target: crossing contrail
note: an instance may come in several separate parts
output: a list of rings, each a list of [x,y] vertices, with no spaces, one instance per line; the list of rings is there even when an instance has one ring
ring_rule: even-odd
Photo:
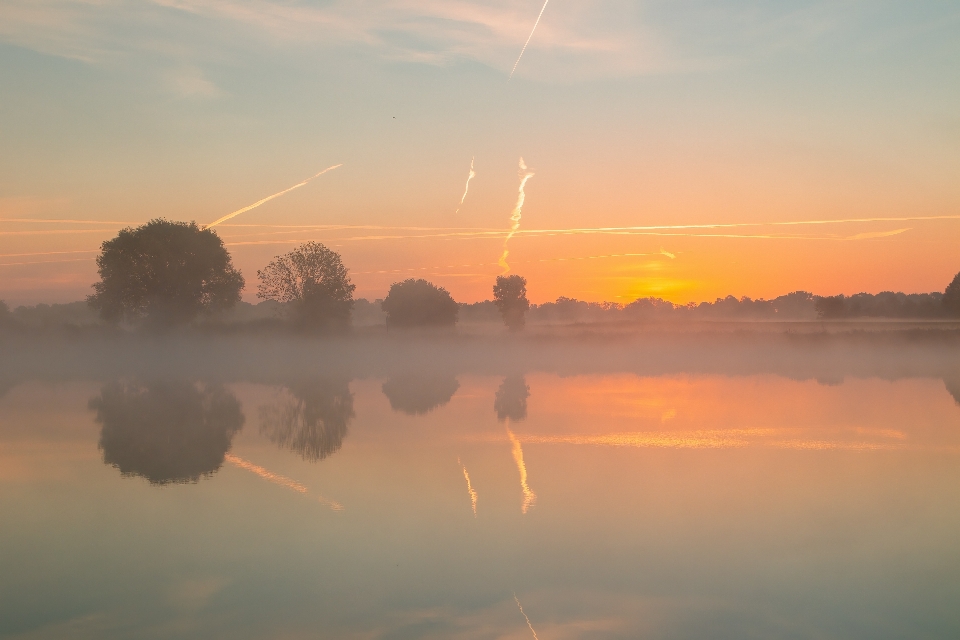
[[[238,215],[255,208],[271,200],[281,196],[293,190],[305,185],[311,181],[327,172],[342,166],[342,163],[327,168],[323,170],[311,177],[297,184],[282,191],[262,199],[253,204],[226,215],[205,226],[204,229],[209,229]]]
[[[519,159],[519,170],[520,182],[517,202],[511,216],[511,227],[509,232],[504,240],[503,251],[498,263],[503,269],[505,275],[510,269],[509,265],[506,260],[509,253],[507,247],[509,241],[519,228],[521,217],[522,207],[525,200],[525,195],[524,188],[527,181],[536,174],[529,171],[522,157]]]
[[[464,193],[455,213],[458,213],[460,208],[463,204],[466,196],[468,192],[470,181],[474,178],[476,174],[474,168],[474,162],[475,158],[472,158],[469,172],[465,187]]]
[[[540,12],[527,40],[524,45],[515,63],[508,79],[512,79],[520,60],[532,37],[537,27],[549,0],[545,0]]]

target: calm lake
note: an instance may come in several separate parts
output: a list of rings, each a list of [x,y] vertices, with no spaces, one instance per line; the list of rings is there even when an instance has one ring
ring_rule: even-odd
[[[350,375],[302,374],[267,381],[171,375],[29,377],[4,384],[0,405],[0,636],[15,638],[728,638],[960,638],[960,394],[957,385],[935,374],[794,376],[773,372],[636,371],[478,370]]]

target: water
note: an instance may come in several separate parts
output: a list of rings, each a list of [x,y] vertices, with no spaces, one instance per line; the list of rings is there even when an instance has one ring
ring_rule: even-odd
[[[333,375],[327,372],[267,381],[248,375],[209,377],[162,375],[31,377],[8,384],[0,405],[0,636],[17,638],[917,638],[960,637],[960,406],[940,375],[792,377],[781,372],[601,371],[574,365],[571,370],[418,371]]]

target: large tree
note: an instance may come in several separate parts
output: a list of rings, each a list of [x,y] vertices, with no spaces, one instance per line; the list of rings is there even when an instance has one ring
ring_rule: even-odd
[[[353,294],[355,287],[351,282],[339,254],[316,242],[307,242],[287,254],[277,257],[257,273],[259,280],[258,297],[290,304],[294,321],[304,327],[323,329],[341,329],[349,326],[351,313],[354,305]]]
[[[409,279],[392,285],[386,297],[380,305],[387,316],[387,326],[407,327],[426,326],[454,326],[458,320],[459,306],[453,299],[448,291],[423,279]]]
[[[498,276],[493,289],[494,301],[500,312],[507,327],[512,330],[519,330],[523,328],[525,323],[525,315],[530,306],[526,296],[526,279],[518,275]]]
[[[950,315],[960,317],[960,273],[958,273],[947,287],[942,300],[944,306]]]
[[[200,228],[195,222],[173,222],[162,219],[155,219],[139,227],[122,229],[116,238],[103,243],[97,261],[101,281],[93,285],[95,293],[88,297],[88,303],[100,312],[101,318],[109,322],[145,320],[157,326],[183,324],[189,322],[202,312],[230,308],[239,301],[244,282],[242,275],[233,267],[231,258],[222,241],[214,231]]]

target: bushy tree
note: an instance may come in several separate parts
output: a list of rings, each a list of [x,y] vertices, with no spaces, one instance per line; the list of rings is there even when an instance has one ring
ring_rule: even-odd
[[[438,287],[423,279],[408,279],[392,285],[386,297],[381,304],[382,308],[387,315],[387,326],[405,327],[426,326],[454,326],[458,320],[459,306],[444,288]]]
[[[960,273],[958,273],[947,287],[942,300],[942,304],[950,315],[955,316],[960,316]]]
[[[88,297],[88,303],[100,312],[101,319],[109,322],[145,320],[157,326],[183,324],[189,322],[202,312],[231,308],[239,301],[244,282],[242,275],[233,267],[230,255],[215,232],[198,227],[195,222],[173,222],[162,219],[155,219],[139,227],[122,229],[116,238],[103,243],[97,263],[101,281],[93,285],[95,293]]]
[[[316,242],[308,242],[288,253],[277,257],[257,273],[259,280],[258,297],[291,304],[294,319],[301,327],[319,329],[342,329],[349,326],[351,313],[354,305],[353,294],[355,287],[351,282],[339,254]]]
[[[526,279],[518,275],[498,276],[493,289],[494,301],[507,327],[512,330],[521,330],[525,324],[525,315],[530,305],[526,295]]]

